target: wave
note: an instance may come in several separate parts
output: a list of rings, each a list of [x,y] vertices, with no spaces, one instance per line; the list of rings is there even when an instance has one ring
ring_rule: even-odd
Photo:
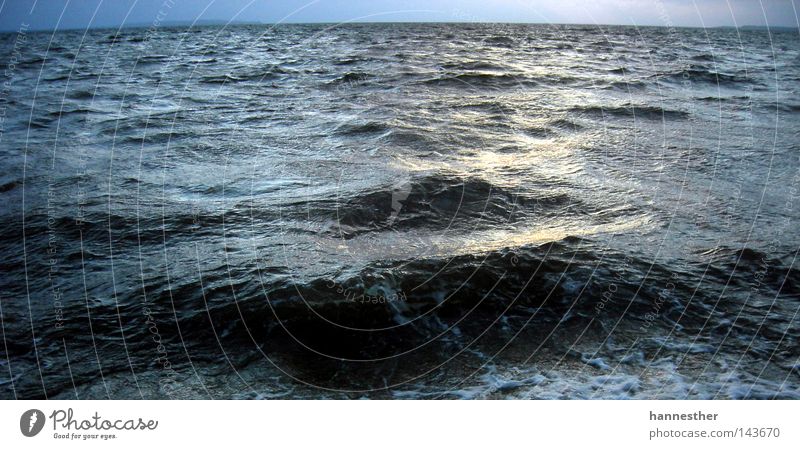
[[[465,73],[444,75],[431,79],[425,80],[424,84],[435,86],[467,88],[497,88],[526,87],[535,86],[537,83],[533,80],[524,76],[519,76],[503,73],[474,72],[476,73]]]
[[[643,81],[639,80],[624,80],[622,81],[616,81],[608,83],[605,87],[609,89],[612,89],[624,91],[639,90],[643,90],[649,87],[648,84]]]
[[[338,126],[334,131],[335,134],[345,136],[370,135],[384,135],[392,128],[386,123],[375,121],[368,121],[370,122],[354,123],[346,123]]]
[[[478,60],[476,61],[465,61],[446,63],[441,66],[443,69],[454,72],[467,72],[492,71],[503,72],[508,70],[508,67],[503,65],[482,60]]]
[[[455,177],[440,173],[419,178],[400,179],[395,184],[354,197],[344,198],[332,203],[328,201],[313,203],[302,208],[317,217],[328,217],[328,223],[323,232],[339,238],[350,239],[369,233],[390,231],[403,232],[415,229],[437,230],[442,231],[468,229],[477,222],[485,226],[491,223],[499,225],[515,223],[535,210],[538,218],[560,211],[569,205],[577,208],[581,204],[579,200],[568,195],[542,191],[537,194],[529,191],[516,191],[493,184],[484,179]]]
[[[329,82],[329,85],[335,86],[339,86],[351,84],[355,84],[367,82],[373,78],[373,75],[363,72],[348,72]]]
[[[492,46],[504,48],[512,48],[516,45],[516,41],[514,38],[507,36],[490,36],[492,37],[485,38],[482,42],[487,45]]]
[[[218,84],[235,83],[255,81],[257,82],[270,81],[279,79],[281,75],[288,73],[285,69],[275,67],[268,70],[251,72],[233,72],[217,75],[209,75],[201,77],[199,81],[206,84]]]
[[[761,84],[751,77],[744,75],[730,74],[711,70],[696,66],[692,66],[684,70],[677,71],[658,74],[653,76],[659,81],[671,83],[682,83],[686,82],[711,84],[720,86],[731,87],[735,87],[744,84]]]
[[[577,106],[570,109],[571,112],[577,114],[604,117],[633,118],[651,120],[684,120],[690,117],[689,112],[679,110],[667,109],[654,106],[625,104],[620,106],[612,105],[608,106],[594,105]]]

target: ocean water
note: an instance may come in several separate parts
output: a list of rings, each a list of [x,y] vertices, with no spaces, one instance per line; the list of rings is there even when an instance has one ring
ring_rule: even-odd
[[[10,33],[0,36],[2,131],[0,138],[0,324],[0,398],[734,398],[800,398],[800,274],[796,261],[800,244],[800,34],[751,30],[480,24],[351,24],[207,27]]]

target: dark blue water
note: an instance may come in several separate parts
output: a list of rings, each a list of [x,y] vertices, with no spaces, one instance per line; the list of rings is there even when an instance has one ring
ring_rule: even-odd
[[[800,276],[796,259],[800,243],[800,34],[792,32],[534,25],[432,24],[306,25],[138,29],[6,34],[0,37],[2,124],[0,179],[0,313],[4,343],[0,348],[0,397],[5,398],[440,398],[800,398]]]

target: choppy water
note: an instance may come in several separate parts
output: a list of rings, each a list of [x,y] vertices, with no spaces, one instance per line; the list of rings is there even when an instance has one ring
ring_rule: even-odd
[[[2,35],[2,165],[0,169],[0,312],[4,344],[0,348],[0,397],[101,398],[213,397],[218,398],[326,397],[419,398],[800,398],[800,274],[797,267],[800,172],[800,35],[791,32],[528,25],[363,24],[338,26],[308,25],[136,29]]]

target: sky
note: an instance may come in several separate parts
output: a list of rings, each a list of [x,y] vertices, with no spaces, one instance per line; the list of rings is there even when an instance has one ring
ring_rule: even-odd
[[[280,22],[404,22],[502,22],[569,23],[674,26],[705,26],[762,25],[798,27],[798,0],[315,0],[0,0],[0,31],[16,31],[23,27],[28,30],[83,29],[87,27],[149,26],[159,18],[161,22],[211,21]]]

